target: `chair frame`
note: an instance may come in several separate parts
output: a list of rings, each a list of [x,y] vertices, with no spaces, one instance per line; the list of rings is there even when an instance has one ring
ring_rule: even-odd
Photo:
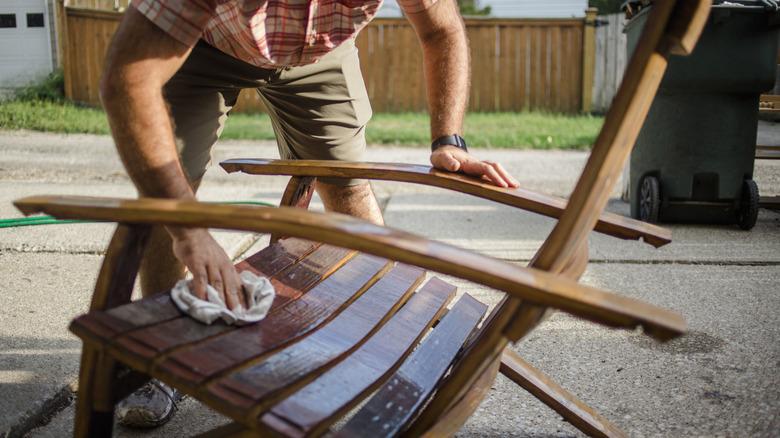
[[[647,335],[663,341],[683,334],[686,324],[678,314],[577,283],[588,262],[587,237],[593,229],[624,238],[641,238],[656,246],[669,242],[668,232],[602,212],[631,149],[665,71],[669,54],[690,54],[703,28],[712,3],[707,0],[656,1],[622,84],[584,170],[568,202],[538,195],[490,187],[484,182],[417,166],[367,165],[255,160],[232,160],[223,164],[227,170],[258,174],[286,174],[292,176],[283,197],[281,208],[238,207],[155,199],[125,200],[77,197],[28,197],[14,203],[25,214],[44,212],[60,218],[120,222],[106,252],[89,311],[106,310],[128,302],[152,225],[219,228],[272,233],[274,241],[283,236],[295,236],[372,254],[489,286],[507,294],[466,346],[431,399],[404,432],[408,436],[448,436],[457,431],[479,405],[499,370],[561,413],[578,428],[592,436],[623,436],[622,432],[506,348],[535,328],[549,309],[559,309],[588,320],[613,327],[632,329],[641,327]],[[446,187],[558,218],[557,224],[528,267],[520,268],[493,258],[337,214],[323,214],[306,211],[316,177],[328,176],[389,179]],[[81,362],[75,433],[78,437],[111,435],[114,404],[145,382],[149,376],[124,369],[110,354],[85,341]],[[216,430],[214,436],[248,436],[257,432],[245,425],[234,423]]]

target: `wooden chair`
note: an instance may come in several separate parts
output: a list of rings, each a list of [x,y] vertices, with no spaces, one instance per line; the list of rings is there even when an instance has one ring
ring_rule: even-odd
[[[630,329],[642,327],[647,335],[663,341],[683,334],[686,325],[679,315],[644,303],[576,283],[588,262],[587,237],[591,230],[661,245],[670,237],[660,229],[602,212],[664,72],[668,53],[690,52],[708,14],[709,0],[656,2],[642,40],[578,185],[568,203],[524,191],[496,189],[477,180],[414,166],[235,160],[224,164],[225,169],[260,174],[293,174],[282,203],[303,208],[309,201],[313,179],[319,176],[373,177],[441,186],[534,211],[560,219],[528,268],[521,268],[490,257],[341,215],[309,212],[304,209],[240,207],[153,199],[128,200],[76,197],[30,197],[15,202],[25,214],[44,212],[57,217],[119,222],[100,271],[89,313],[74,320],[70,329],[84,340],[79,381],[75,433],[78,437],[111,435],[114,404],[153,376],[174,386],[236,421],[211,432],[207,436],[241,436],[268,435],[313,436],[329,433],[340,436],[449,435],[458,430],[485,396],[499,369],[565,415],[573,424],[591,435],[616,436],[622,433],[505,348],[535,328],[547,309],[558,309],[606,326]],[[220,228],[273,233],[273,244],[236,266],[270,277],[278,294],[268,318],[248,327],[206,326],[181,315],[166,294],[129,302],[145,243],[152,224]],[[434,276],[423,285],[425,269],[455,276],[505,292],[506,296],[485,320],[486,306],[466,294],[448,309],[456,288]],[[365,404],[335,431],[331,425],[360,403]]]

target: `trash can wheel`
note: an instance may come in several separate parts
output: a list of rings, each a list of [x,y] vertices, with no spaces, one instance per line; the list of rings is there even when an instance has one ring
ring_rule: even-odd
[[[757,184],[751,179],[747,179],[743,183],[742,193],[737,218],[738,224],[742,230],[749,230],[753,228],[757,221],[759,205],[759,192]]]
[[[640,215],[639,219],[646,222],[657,223],[659,218],[660,202],[660,184],[658,179],[654,176],[648,175],[643,178],[640,185],[640,191],[639,195],[640,205]]]

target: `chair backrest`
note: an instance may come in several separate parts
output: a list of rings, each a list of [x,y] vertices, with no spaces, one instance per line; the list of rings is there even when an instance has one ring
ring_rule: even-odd
[[[628,65],[625,76],[606,118],[588,161],[569,200],[565,211],[531,263],[534,268],[562,274],[578,278],[587,262],[587,238],[604,209],[643,124],[666,69],[669,54],[687,54],[692,51],[709,15],[712,0],[657,0],[651,10],[639,43]],[[432,421],[460,400],[482,373],[494,363],[508,342],[518,340],[532,329],[547,309],[525,303],[516,298],[506,297],[491,314],[463,357],[453,368],[448,380],[444,382],[424,413],[415,429],[421,431],[432,425]]]

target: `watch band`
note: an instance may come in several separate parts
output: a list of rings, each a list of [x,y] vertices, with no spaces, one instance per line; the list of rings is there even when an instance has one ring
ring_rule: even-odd
[[[441,147],[446,145],[450,145],[455,146],[467,152],[468,152],[467,144],[465,140],[460,136],[456,134],[452,134],[454,135],[443,136],[436,139],[432,142],[431,147],[432,152]]]

